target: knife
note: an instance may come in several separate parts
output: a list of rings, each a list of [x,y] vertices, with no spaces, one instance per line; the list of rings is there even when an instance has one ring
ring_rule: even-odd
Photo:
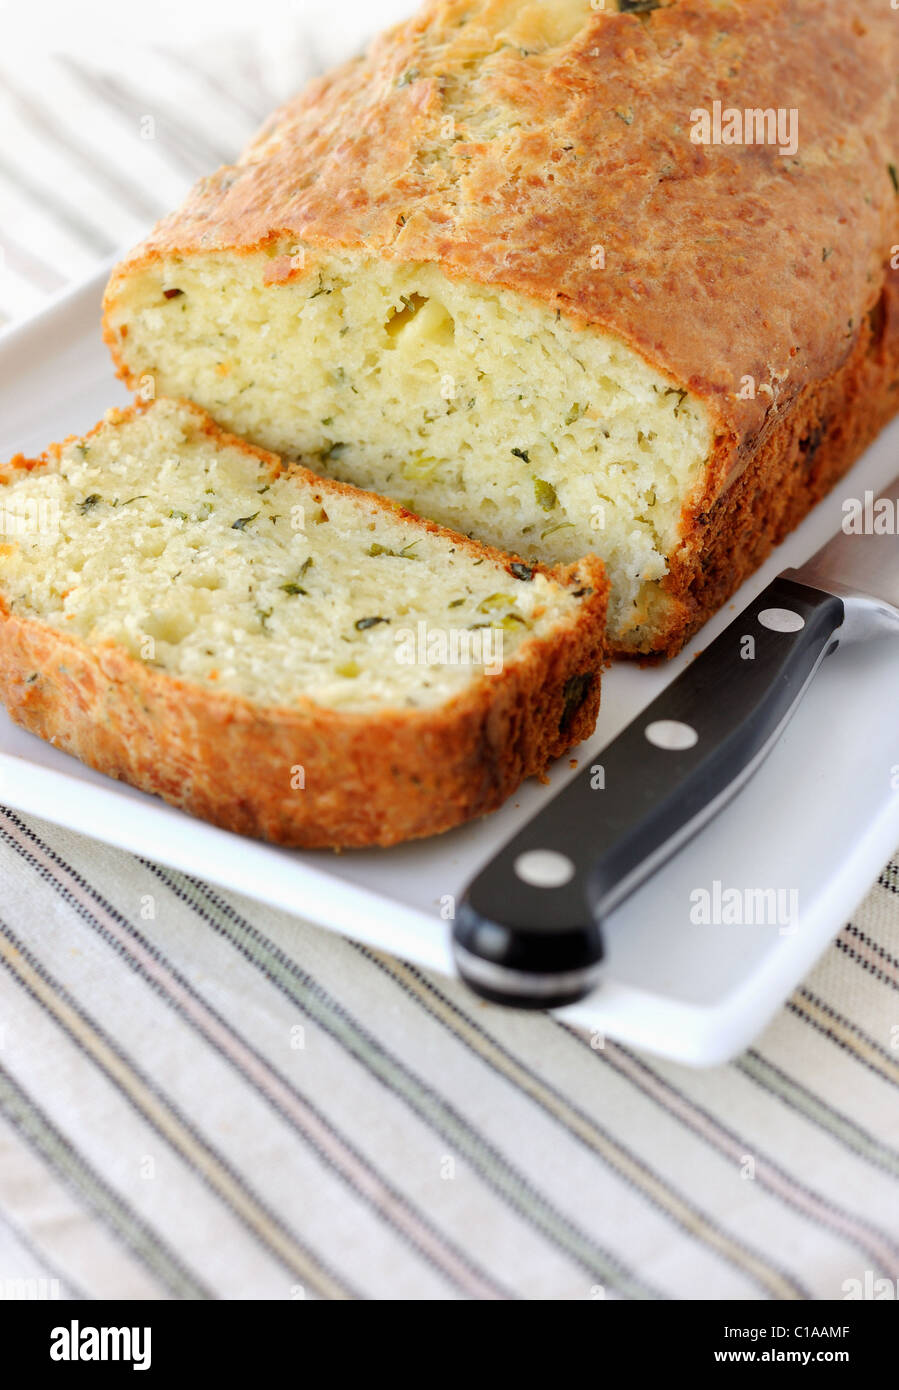
[[[484,998],[521,1008],[553,1009],[580,1000],[601,982],[603,955],[602,925],[615,908],[706,824],[746,783],[777,741],[825,657],[846,644],[885,633],[899,634],[899,477],[876,498],[869,492],[849,524],[800,568],[786,570],[613,741],[506,844],[469,885],[458,906],[452,933],[456,967],[467,984]]]

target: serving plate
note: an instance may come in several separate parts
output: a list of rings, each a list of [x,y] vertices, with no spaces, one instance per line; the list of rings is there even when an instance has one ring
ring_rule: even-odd
[[[802,978],[865,894],[899,841],[899,728],[895,716],[899,671],[899,644],[885,639],[836,652],[825,664],[773,753],[747,787],[696,839],[616,912],[606,925],[608,956],[605,980],[589,999],[561,1012],[568,1020],[592,1031],[688,1064],[714,1066],[746,1047]],[[247,840],[191,819],[158,800],[100,775],[20,729],[0,711],[0,802],[223,885],[425,967],[452,975],[448,913],[468,881],[506,839],[575,773],[568,758],[554,767],[546,787],[531,781],[499,813],[438,838],[393,849],[334,854],[289,851]],[[0,339],[0,458],[41,452],[50,442],[91,427],[109,406],[127,403],[128,395],[115,378],[98,328],[105,270]],[[780,569],[800,564],[840,527],[842,499],[888,483],[899,463],[899,422],[894,422],[846,479],[674,662],[651,670],[622,664],[606,674],[597,733],[574,753],[579,766],[592,759]],[[796,913],[772,912],[769,922],[730,924],[728,911],[717,910],[735,888],[745,901],[796,906]]]

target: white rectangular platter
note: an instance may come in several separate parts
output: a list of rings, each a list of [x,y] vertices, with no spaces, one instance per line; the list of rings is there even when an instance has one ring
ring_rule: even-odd
[[[899,724],[896,719],[899,645],[886,639],[836,653],[824,666],[770,758],[733,803],[606,924],[608,956],[605,980],[592,996],[563,1014],[575,1024],[684,1063],[714,1066],[749,1045],[843,925],[899,842]],[[510,835],[574,774],[567,758],[553,770],[548,787],[530,783],[498,814],[436,839],[390,850],[330,854],[286,851],[237,837],[191,819],[150,797],[101,776],[13,725],[0,711],[0,802],[179,868],[439,972],[452,973],[448,923],[440,912]],[[39,317],[0,338],[0,457],[41,452],[50,442],[92,426],[110,405],[125,404],[127,394],[114,377],[98,326],[104,274],[100,276],[49,306]],[[899,470],[899,421],[881,437],[833,496],[823,503],[674,663],[648,671],[623,664],[606,675],[598,731],[577,753],[579,765],[594,757],[779,570],[800,563],[840,527],[842,499],[886,484]],[[725,888],[795,891],[800,913],[794,928],[692,924],[693,893]]]

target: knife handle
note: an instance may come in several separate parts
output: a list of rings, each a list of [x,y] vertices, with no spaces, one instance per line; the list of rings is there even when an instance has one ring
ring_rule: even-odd
[[[576,1001],[598,984],[603,953],[601,920],[704,825],[745,783],[775,743],[823,659],[837,644],[835,637],[845,618],[841,599],[780,576],[617,737],[542,810],[512,838],[470,884],[458,908],[452,937],[459,974],[482,996],[519,1007],[550,1008]]]

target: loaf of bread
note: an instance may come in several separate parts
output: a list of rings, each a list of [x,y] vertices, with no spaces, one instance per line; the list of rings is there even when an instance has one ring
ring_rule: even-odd
[[[379,490],[416,511],[526,558],[557,564],[597,552],[612,578],[611,633],[617,651],[672,654],[847,469],[899,406],[899,17],[883,0],[437,0],[273,115],[237,163],[212,175],[113,272],[105,303],[105,334],[121,373],[134,388],[193,397],[228,428],[335,477]]]
[[[601,564],[591,557],[555,575],[511,561],[509,557],[412,516],[388,501],[312,475],[224,434],[195,406],[160,399],[147,408],[110,413],[90,435],[54,446],[38,461],[18,457],[0,471],[0,698],[16,722],[96,768],[233,831],[293,846],[365,846],[429,835],[496,808],[522,782],[591,732],[599,703],[607,588]]]

